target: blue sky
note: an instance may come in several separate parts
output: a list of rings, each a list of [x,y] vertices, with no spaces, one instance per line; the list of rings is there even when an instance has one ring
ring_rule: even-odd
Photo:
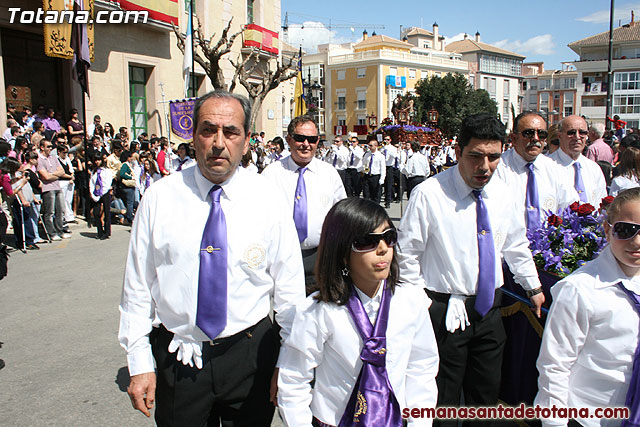
[[[289,11],[289,42],[296,46],[302,43],[305,51],[313,51],[318,43],[337,42],[358,41],[362,35],[363,28],[350,29],[352,24],[371,24],[384,25],[385,29],[375,29],[376,33],[399,38],[400,27],[422,26],[430,31],[434,22],[438,23],[440,33],[451,41],[461,39],[465,32],[472,36],[479,30],[482,41],[526,56],[526,61],[543,61],[546,69],[560,69],[563,62],[578,60],[577,55],[567,47],[568,43],[608,30],[610,2],[601,0],[544,0],[533,2],[490,0],[485,2],[465,0],[430,2],[414,0],[395,1],[361,0],[322,0],[318,1],[282,0],[282,20]],[[616,4],[615,25],[629,23],[632,9],[636,12],[636,20],[640,20],[640,0],[626,2],[618,0]],[[325,28],[329,21],[347,28]],[[307,28],[301,29],[292,24],[307,24]],[[366,28],[370,36],[374,29]]]

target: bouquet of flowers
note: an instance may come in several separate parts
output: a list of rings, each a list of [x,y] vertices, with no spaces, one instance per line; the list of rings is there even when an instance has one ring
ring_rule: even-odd
[[[597,256],[606,245],[606,240],[603,226],[604,214],[588,203],[582,204],[575,202],[556,215],[549,211],[548,217],[539,228],[527,234],[534,261],[538,268],[561,277],[566,276]],[[611,203],[613,197],[605,197],[600,205],[601,209]]]

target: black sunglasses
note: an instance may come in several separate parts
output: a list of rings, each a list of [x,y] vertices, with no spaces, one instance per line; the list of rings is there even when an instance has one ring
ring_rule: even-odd
[[[369,252],[375,250],[378,246],[378,244],[383,238],[388,247],[392,247],[396,245],[398,236],[396,228],[390,228],[381,233],[369,233],[362,237],[355,239],[352,245],[352,250],[355,252]]]
[[[627,222],[617,222],[612,225],[612,233],[615,238],[619,240],[627,240],[631,239],[637,235],[640,230],[640,224],[633,223]]]
[[[537,132],[539,139],[546,139],[548,136],[548,131],[541,129],[526,129],[522,131],[521,130],[521,135],[527,138],[533,138]]]
[[[303,143],[306,139],[310,144],[314,144],[318,142],[319,136],[312,136],[297,134],[293,134],[292,136],[295,141],[301,143]]]
[[[573,129],[568,131],[565,133],[569,136],[575,136],[578,131],[580,135],[580,136],[584,136],[588,135],[588,130],[582,130],[584,129],[578,130]]]

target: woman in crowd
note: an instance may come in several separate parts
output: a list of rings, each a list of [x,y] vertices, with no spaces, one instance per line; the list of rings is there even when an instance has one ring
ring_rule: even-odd
[[[537,366],[539,373],[539,391],[534,403],[543,407],[569,408],[589,408],[592,415],[597,407],[627,407],[631,409],[629,420],[621,423],[632,426],[640,424],[639,402],[640,364],[638,348],[640,303],[640,186],[620,192],[607,209],[607,220],[604,226],[609,245],[597,257],[552,287],[553,302],[547,319]],[[582,426],[599,426],[603,420],[580,415],[574,420]],[[542,425],[567,425],[567,420],[543,420]],[[605,420],[615,422],[618,426],[621,420]]]
[[[114,138],[114,136],[115,132],[112,124],[107,122],[104,126],[104,138],[105,145],[110,152],[110,148],[109,141]]]
[[[12,218],[16,247],[20,249],[39,249],[35,243],[35,237],[31,225],[27,220],[29,214],[23,210],[30,206],[28,199],[32,199],[32,193],[28,192],[24,195],[21,193],[28,181],[27,177],[20,172],[20,164],[15,158],[7,158],[0,163],[0,185],[4,191],[5,195],[9,198],[8,203],[11,209]]]
[[[38,154],[34,149],[26,154],[27,165],[23,168],[23,172],[27,178],[32,189],[34,201],[32,207],[34,208],[29,212],[29,220],[33,229],[35,238],[35,243],[37,244],[46,242],[39,234],[39,229],[38,227],[40,215],[41,203],[42,185],[38,172],[37,174]]]
[[[629,147],[622,153],[620,163],[618,167],[619,175],[612,179],[610,191],[610,195],[615,196],[623,190],[640,186],[640,149],[633,146]]]
[[[121,183],[120,190],[126,209],[125,219],[126,219],[130,225],[133,221],[135,205],[135,189],[136,185],[133,173],[132,162],[132,155],[130,151],[123,151],[120,157],[122,164],[119,173],[120,181]]]
[[[77,216],[79,212],[87,218],[90,216],[90,209],[88,185],[88,175],[85,166],[85,151],[83,146],[79,146],[76,151],[72,163],[73,168],[75,171],[75,183],[76,189],[73,202],[73,213]]]
[[[29,145],[29,141],[26,137],[22,136],[18,136],[15,141],[15,147],[16,157],[21,166],[27,164],[26,158],[26,154],[30,149]]]
[[[84,132],[84,125],[79,121],[78,114],[78,110],[74,108],[75,109],[71,109],[70,114],[71,118],[67,123],[67,137],[69,141],[75,136],[83,136]]]
[[[35,121],[33,124],[33,131],[30,138],[30,144],[34,146],[34,147],[38,147],[40,142],[44,137],[44,133],[45,129],[43,123],[40,121]]]
[[[103,126],[100,124],[96,124],[94,128],[94,130],[93,135],[91,135],[88,137],[95,136],[100,136],[104,141],[105,137],[105,134]]]
[[[89,184],[89,194],[93,201],[93,215],[97,228],[97,238],[101,240],[109,239],[111,232],[111,227],[110,212],[113,176],[112,171],[106,167],[106,156],[95,156],[92,162],[93,168]]]
[[[376,426],[402,426],[401,408],[435,407],[437,395],[436,376],[439,361],[436,343],[428,311],[430,301],[422,289],[415,286],[397,284],[398,266],[394,249],[397,239],[397,232],[384,208],[373,202],[358,197],[339,201],[328,213],[323,225],[316,267],[317,290],[298,307],[290,336],[286,340],[280,355],[277,397],[280,413],[287,426],[341,426],[345,425]],[[421,422],[426,424],[428,420],[410,419],[409,424]],[[310,387],[315,375],[315,386]],[[272,396],[277,392],[272,386]]]
[[[248,170],[253,172],[258,173],[258,169],[254,162],[253,162],[251,150],[248,150],[243,156],[241,160],[241,163],[242,167]]]

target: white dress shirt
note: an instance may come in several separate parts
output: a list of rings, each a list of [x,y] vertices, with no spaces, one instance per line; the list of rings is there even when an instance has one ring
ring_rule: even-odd
[[[335,159],[335,169],[340,170],[345,170],[348,166],[348,162],[350,154],[349,149],[343,145],[339,147],[336,145],[332,145],[330,150],[327,151],[327,155],[325,157],[325,161],[333,166],[334,161]]]
[[[458,295],[475,295],[479,270],[476,216],[476,200],[471,188],[463,181],[457,165],[423,182],[414,188],[399,227],[398,249],[401,282],[417,285],[437,292]],[[505,259],[518,282],[527,290],[538,288],[540,283],[525,234],[524,218],[519,214],[508,188],[502,181],[494,178],[483,188],[482,195],[488,211],[495,245],[495,287],[500,288],[503,283],[501,256]]]
[[[382,184],[384,181],[386,175],[386,171],[385,156],[379,151],[377,149],[375,153],[369,152],[366,153],[363,158],[363,163],[365,170],[365,175],[380,175],[379,183]],[[372,155],[373,157],[373,161],[371,161]]]
[[[302,304],[298,305],[292,331],[281,350],[279,361],[278,406],[285,425],[298,427],[310,426],[314,416],[324,423],[337,426],[344,412],[362,366],[360,355],[364,343],[346,306],[315,301],[313,293]],[[428,311],[431,302],[422,289],[407,285],[399,285],[391,298],[386,336],[387,341],[386,368],[390,383],[401,408],[434,407],[437,400],[437,388],[435,380],[439,362],[437,347]],[[370,320],[374,324],[381,301],[382,291],[382,285],[373,299],[358,291],[359,296]],[[432,419],[408,418],[409,426],[432,425]],[[315,386],[311,389],[310,382],[314,377],[315,368]]]
[[[590,407],[592,415],[595,407],[623,407],[631,378],[634,354],[639,341],[639,316],[630,299],[616,284],[621,281],[627,289],[640,294],[640,278],[629,279],[620,268],[610,248],[606,247],[598,257],[552,287],[553,302],[547,319],[537,364],[539,391],[534,403],[546,407]],[[589,418],[585,419],[577,418],[578,423],[588,427],[620,425],[621,420]],[[543,426],[567,425],[567,419],[542,419]]]
[[[201,241],[211,204],[208,194],[213,185],[201,173],[198,166],[160,180],[145,191],[133,224],[120,307],[121,313],[119,339],[127,354],[130,375],[154,371],[154,363],[148,336],[153,327],[161,323],[179,339],[198,342],[210,341],[209,337],[196,326],[196,320]],[[272,298],[277,321],[282,328],[281,334],[284,339],[289,334],[295,311],[294,305],[304,299],[304,273],[296,230],[291,216],[283,215],[280,207],[285,203],[265,178],[240,168],[222,185],[221,205],[225,216],[229,243],[228,250],[227,325],[217,338],[231,336],[255,324],[269,314]],[[260,214],[261,221],[255,221],[256,212]]]
[[[349,154],[347,160],[347,168],[354,168],[358,170],[358,171],[362,171],[364,167],[362,162],[364,154],[365,154],[363,148],[358,145],[357,147],[353,147],[349,148]],[[353,157],[353,164],[351,164],[351,160]]]
[[[639,187],[640,183],[636,178],[632,177],[622,176],[623,175],[613,178],[610,189],[609,194],[614,197],[618,195],[622,191],[631,188]]]
[[[111,169],[104,167],[99,168],[100,172],[100,176],[102,185],[102,195],[106,194],[112,187],[113,173]],[[89,190],[91,198],[97,203],[101,198],[94,194],[97,177],[97,170],[91,174],[91,177],[89,183]]]
[[[420,152],[417,152],[410,155],[402,171],[403,174],[410,178],[418,176],[426,177],[430,176],[430,169],[428,161],[426,157]]]
[[[573,165],[574,162],[579,162],[581,166],[581,174],[587,195],[587,202],[598,209],[602,199],[607,196],[606,187],[606,182],[600,166],[595,162],[587,158],[581,154],[575,161],[560,148],[548,156],[561,166],[564,173],[558,177],[569,184],[574,190],[573,201],[580,201],[579,195],[575,189],[575,169]]]
[[[398,150],[394,145],[389,144],[383,147],[382,146],[382,150],[385,155],[386,165],[388,167],[396,167],[396,159],[398,159],[398,168],[399,166],[400,161],[399,157]]]
[[[534,171],[538,193],[540,213],[540,220],[544,221],[547,216],[545,212],[550,210],[553,214],[565,208],[575,201],[575,190],[572,184],[558,177],[563,176],[563,171],[558,164],[544,155],[538,155],[533,162]],[[524,218],[526,218],[526,196],[529,170],[526,166],[528,162],[512,148],[504,152],[495,172],[496,176],[504,182],[509,188],[511,193],[515,198]]]
[[[333,205],[347,196],[341,179],[336,170],[330,165],[318,159],[314,158],[307,166],[304,176],[307,198],[307,224],[308,236],[300,245],[302,249],[310,249],[318,246],[323,223],[326,215]],[[280,194],[284,201],[283,205],[278,206],[282,216],[293,218],[295,195],[299,175],[297,171],[299,167],[290,156],[268,166],[262,173]]]

